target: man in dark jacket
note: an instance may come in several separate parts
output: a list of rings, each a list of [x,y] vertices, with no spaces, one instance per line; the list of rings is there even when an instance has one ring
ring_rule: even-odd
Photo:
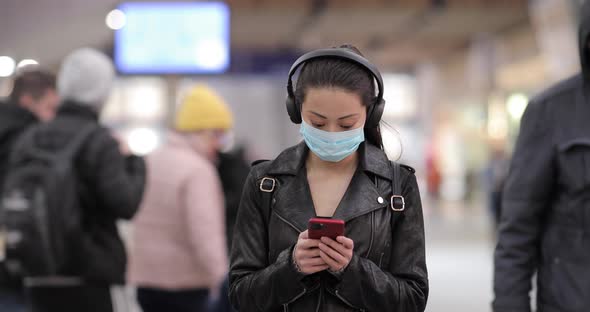
[[[532,275],[537,274],[537,300],[538,312],[576,312],[589,311],[590,307],[590,111],[590,58],[588,40],[590,32],[590,2],[586,1],[579,33],[580,56],[582,65],[582,73],[559,83],[531,101],[523,118],[521,130],[504,193],[498,245],[495,254],[495,298],[493,306],[495,312],[531,312],[530,292]]]
[[[54,74],[36,69],[22,72],[14,79],[13,89],[6,103],[0,103],[0,189],[2,189],[3,181],[6,175],[8,161],[15,142],[25,129],[40,121],[46,121],[54,117],[59,100],[55,88],[55,79]],[[0,311],[12,312],[24,311],[24,298],[22,291],[21,281],[10,276],[5,272],[3,263],[0,262],[0,304]]]
[[[14,80],[13,89],[6,103],[0,103],[0,188],[4,177],[9,155],[12,149],[13,144],[16,139],[25,129],[39,121],[47,121],[53,118],[59,101],[55,88],[55,77],[50,73],[39,70],[29,70],[18,75]]]
[[[225,201],[226,230],[227,250],[229,255],[231,248],[234,229],[244,184],[247,178],[251,168],[250,164],[246,159],[246,152],[244,147],[239,147],[225,153],[219,152],[217,167],[219,176],[222,184]],[[229,281],[227,277],[222,286],[219,298],[212,308],[213,312],[226,312],[235,311],[231,306],[229,299]]]
[[[244,184],[247,178],[251,168],[250,164],[246,159],[246,152],[244,147],[238,147],[231,151],[218,154],[218,161],[217,166],[218,172],[222,185],[224,193],[226,213],[226,232],[227,246],[228,254],[231,250],[231,244],[233,236],[233,229],[235,224]]]
[[[77,256],[70,270],[70,274],[81,277],[83,282],[72,285],[66,285],[45,280],[27,283],[31,299],[32,311],[87,311],[108,312],[114,309],[110,291],[111,286],[124,284],[126,264],[126,254],[122,240],[118,233],[116,223],[117,219],[129,219],[133,217],[141,200],[145,179],[145,165],[142,158],[122,155],[125,150],[106,128],[100,126],[98,122],[99,113],[109,94],[115,75],[112,63],[104,54],[92,49],[82,49],[75,51],[66,58],[59,73],[57,84],[59,94],[63,100],[56,117],[53,121],[43,126],[35,138],[39,148],[46,150],[60,150],[82,130],[90,125],[95,128],[75,156],[75,166],[81,186],[80,200],[83,214],[82,221],[83,233],[80,238],[80,246],[75,251]]]

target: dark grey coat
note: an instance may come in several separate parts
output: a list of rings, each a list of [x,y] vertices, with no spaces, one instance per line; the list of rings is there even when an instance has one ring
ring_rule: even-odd
[[[495,254],[495,300],[493,304],[495,312],[530,311],[531,277],[537,272],[538,299],[538,312],[590,312],[590,100],[589,96],[590,68],[587,44],[590,31],[590,5],[583,10],[584,19],[580,29],[580,53],[584,72],[558,84],[532,100],[523,117],[521,129],[504,193],[499,239]]]

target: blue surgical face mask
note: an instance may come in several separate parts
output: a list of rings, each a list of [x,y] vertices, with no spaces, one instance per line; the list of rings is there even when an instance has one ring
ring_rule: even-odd
[[[303,121],[300,128],[300,132],[310,150],[322,160],[332,162],[338,162],[349,156],[356,151],[361,143],[365,140],[363,127],[347,131],[337,132],[328,132],[315,128]]]

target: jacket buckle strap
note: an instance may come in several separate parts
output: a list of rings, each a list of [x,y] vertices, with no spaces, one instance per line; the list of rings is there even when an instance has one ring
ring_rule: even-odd
[[[274,191],[276,184],[276,180],[273,178],[268,177],[264,177],[261,182],[260,185],[260,189],[262,192],[271,193]]]
[[[397,212],[401,212],[405,210],[405,200],[403,196],[399,195],[392,195],[391,200],[391,206],[392,210]]]

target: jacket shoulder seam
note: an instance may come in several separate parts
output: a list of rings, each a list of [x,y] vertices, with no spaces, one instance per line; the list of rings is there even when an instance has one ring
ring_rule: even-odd
[[[272,161],[268,160],[270,161],[261,161],[253,164],[251,169],[253,178],[256,180],[258,180],[266,176],[268,171],[268,167],[269,167]]]

